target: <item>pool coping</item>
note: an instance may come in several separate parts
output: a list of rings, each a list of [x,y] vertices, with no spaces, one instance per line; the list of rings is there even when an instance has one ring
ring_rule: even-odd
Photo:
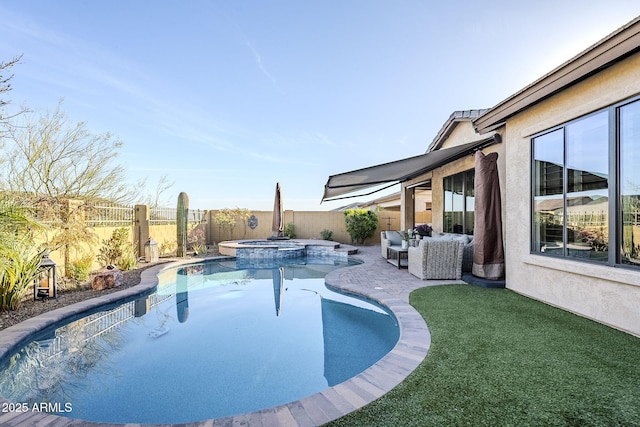
[[[296,401],[250,413],[202,421],[175,424],[186,427],[240,425],[317,426],[341,417],[362,407],[382,396],[395,387],[417,368],[427,355],[430,345],[430,333],[422,316],[401,296],[388,293],[382,287],[364,288],[338,272],[345,269],[367,268],[370,260],[365,259],[363,264],[339,269],[329,273],[324,280],[328,285],[347,292],[365,297],[387,307],[395,315],[400,331],[399,340],[391,351],[369,368],[354,377],[334,386]],[[80,302],[45,313],[0,331],[0,359],[29,338],[33,334],[64,319],[98,307],[147,292],[157,286],[159,272],[181,265],[193,263],[195,259],[186,259],[150,267],[142,272],[140,284],[123,290]],[[37,425],[44,427],[93,426],[99,427],[116,426],[138,427],[149,426],[168,426],[172,424],[148,424],[130,423],[122,424],[90,422],[39,412],[2,412],[0,414],[0,425],[9,426]],[[0,404],[10,402],[0,396]],[[207,259],[233,258],[224,256]]]

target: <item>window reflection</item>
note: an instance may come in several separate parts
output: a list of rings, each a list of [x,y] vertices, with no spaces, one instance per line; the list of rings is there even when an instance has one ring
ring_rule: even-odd
[[[443,181],[444,189],[444,212],[443,231],[447,232],[473,234],[474,226],[474,207],[475,203],[474,192],[474,169],[450,176],[445,177]]]
[[[608,258],[608,148],[608,112],[604,111],[566,126],[567,204],[566,208],[567,246],[569,256],[596,259],[606,262]]]
[[[620,186],[622,218],[622,227],[620,227],[621,255],[621,263],[640,265],[640,170],[638,166],[640,162],[640,100],[620,108],[619,114],[620,126]]]
[[[563,128],[534,139],[534,217],[533,221],[534,241],[533,251],[542,252],[564,254],[563,231],[564,200],[563,195],[563,167],[564,163],[563,144],[564,135]]]
[[[609,188],[608,172],[609,166],[609,140],[608,111],[601,112],[571,123],[562,128],[535,138],[533,144],[534,167],[533,186],[534,198],[533,251],[556,255],[590,259],[604,262],[608,261],[609,234],[608,230]]]

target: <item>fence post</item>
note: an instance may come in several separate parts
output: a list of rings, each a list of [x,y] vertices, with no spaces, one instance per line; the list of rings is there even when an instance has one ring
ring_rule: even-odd
[[[139,258],[144,255],[144,245],[150,237],[149,226],[150,228],[150,211],[148,205],[135,205],[135,215],[134,238],[134,242],[137,242],[138,253],[137,254]]]

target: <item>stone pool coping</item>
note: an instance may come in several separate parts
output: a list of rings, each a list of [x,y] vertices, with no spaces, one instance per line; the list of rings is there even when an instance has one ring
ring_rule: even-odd
[[[363,296],[386,306],[393,312],[399,324],[400,337],[392,351],[366,370],[342,383],[296,401],[251,413],[210,420],[178,424],[185,427],[240,425],[317,426],[341,417],[375,400],[390,391],[414,371],[427,355],[430,344],[430,333],[422,317],[408,302],[408,295],[411,290],[428,285],[427,281],[417,281],[405,271],[399,275],[399,271],[389,264],[381,261],[379,246],[356,258],[364,260],[363,264],[343,268],[330,272],[325,279],[328,285],[341,290]],[[184,264],[193,263],[193,258],[147,268],[142,272],[140,284],[124,290],[81,302],[46,313],[0,331],[0,358],[25,341],[33,334],[54,323],[97,307],[146,292],[158,285],[158,272]],[[133,423],[121,424],[88,422],[40,412],[0,412],[0,426],[13,426],[36,425],[44,427],[91,426],[101,427],[114,426],[142,427],[154,425]],[[0,403],[9,402],[0,397]],[[402,282],[409,282],[405,287]]]

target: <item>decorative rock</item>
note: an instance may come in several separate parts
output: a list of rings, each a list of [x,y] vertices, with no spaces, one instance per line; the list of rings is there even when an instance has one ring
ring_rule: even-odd
[[[108,270],[101,270],[93,274],[91,285],[92,289],[97,290],[101,290],[108,289],[120,286],[123,284],[123,273],[118,269],[112,269]]]

